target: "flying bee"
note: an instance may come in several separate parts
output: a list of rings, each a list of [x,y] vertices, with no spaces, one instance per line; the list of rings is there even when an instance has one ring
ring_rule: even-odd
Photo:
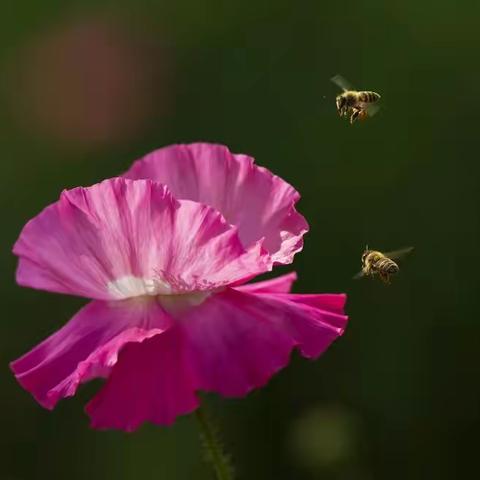
[[[367,246],[362,255],[362,270],[353,278],[357,279],[366,276],[374,277],[377,274],[384,283],[389,284],[390,282],[390,276],[399,272],[399,265],[393,260],[402,258],[408,254],[413,250],[413,247],[405,248],[391,252],[383,253],[379,251],[371,250]]]
[[[376,102],[381,98],[378,93],[371,91],[356,91],[341,75],[336,75],[331,78],[332,82],[341,88],[344,92],[336,96],[336,104],[337,110],[340,116],[350,116],[350,123],[352,124],[358,119],[362,120],[375,114],[380,109]]]

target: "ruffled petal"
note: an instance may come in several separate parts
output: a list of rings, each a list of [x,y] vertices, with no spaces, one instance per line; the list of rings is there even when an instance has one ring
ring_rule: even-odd
[[[243,396],[253,389],[263,386],[275,373],[288,364],[291,350],[296,346],[305,357],[314,358],[322,354],[336,338],[343,333],[348,318],[343,313],[345,295],[309,296],[303,302],[300,295],[295,295],[291,298],[289,294],[252,294],[229,288],[223,292],[213,296],[195,309],[188,312],[179,324],[184,332],[189,361],[195,373],[197,389],[216,392],[224,396]]]
[[[271,268],[271,261],[259,242],[245,251],[235,229],[213,208],[187,200],[176,201],[165,186],[148,180],[133,180],[115,178],[87,188],[78,188],[63,192],[59,201],[48,207],[26,225],[14,247],[14,253],[20,257],[16,278],[19,284],[45,290],[78,295],[96,299],[119,299],[142,295],[170,294],[212,289],[247,278]]]
[[[307,358],[316,358],[322,354],[338,336],[342,335],[347,325],[348,318],[345,314],[344,309],[346,298],[346,294],[259,294],[258,297],[262,302],[265,308],[282,310],[286,319],[285,324],[290,333],[296,340],[297,347],[302,355]]]
[[[117,361],[118,352],[126,344],[132,342],[141,342],[170,328],[172,320],[154,299],[142,299],[142,301],[133,300],[114,302],[93,301],[80,310],[67,324],[28,353],[10,364],[11,368],[20,384],[45,408],[52,409],[60,398],[73,396],[78,386],[94,377],[106,377]]]
[[[321,354],[344,330],[347,318],[343,314],[344,295],[307,295],[303,301],[300,295],[270,293],[254,294],[228,288],[222,292],[212,295],[202,304],[183,313],[177,318],[173,327],[140,343],[130,342],[123,347],[105,385],[87,406],[86,410],[91,418],[92,427],[102,429],[110,428],[133,431],[146,421],[161,425],[171,425],[177,416],[189,413],[198,407],[197,390],[213,391],[228,397],[244,396],[253,389],[265,385],[272,375],[288,364],[292,348],[298,347],[303,355],[312,358]]]
[[[238,227],[241,241],[246,248],[261,238],[265,239],[264,246],[269,252],[275,262],[283,264],[292,262],[294,254],[303,248],[302,236],[308,231],[308,225],[304,217],[295,210],[295,203],[301,198],[297,191],[290,185],[264,168],[254,165],[254,159],[245,155],[233,154],[224,146],[205,143],[196,143],[188,145],[175,145],[156,150],[137,161],[125,175],[130,178],[149,178],[167,185],[177,198],[187,199],[207,204],[221,212],[228,222]]]
[[[296,272],[292,272],[269,280],[258,282],[250,283],[235,287],[235,289],[241,291],[251,293],[290,293],[293,283],[297,280],[297,276]]]
[[[171,425],[177,416],[189,413],[197,408],[198,402],[190,368],[185,358],[185,351],[179,329],[173,328],[166,332],[140,344],[129,344],[120,352],[119,360],[107,382],[100,392],[90,401],[86,408],[93,428],[104,429],[111,428],[132,431],[146,421],[161,425]]]

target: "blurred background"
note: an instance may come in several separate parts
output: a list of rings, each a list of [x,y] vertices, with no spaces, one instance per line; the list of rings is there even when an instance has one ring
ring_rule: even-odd
[[[399,0],[313,1],[172,1],[122,0],[115,2],[27,0],[2,4],[0,23],[0,119],[2,160],[0,259],[2,310],[0,329],[0,453],[0,478],[8,480],[52,479],[210,479],[210,469],[203,464],[194,419],[182,418],[169,430],[146,425],[134,434],[90,431],[83,407],[100,383],[84,385],[76,397],[61,402],[53,413],[43,409],[14,381],[7,364],[66,322],[85,301],[21,288],[14,284],[15,259],[10,250],[25,222],[58,197],[62,189],[96,182],[124,171],[135,159],[156,148],[177,142],[208,141],[227,144],[232,151],[246,153],[293,184],[303,194],[299,208],[312,225],[302,253],[296,256],[297,292],[347,292],[350,323],[345,335],[316,363],[295,356],[290,366],[274,378],[267,387],[240,401],[208,397],[210,409],[222,426],[225,444],[234,456],[239,479],[310,480],[457,479],[478,469],[480,413],[480,331],[478,283],[479,199],[478,125],[480,65],[478,59],[480,3],[472,2]],[[359,88],[377,90],[382,96],[382,111],[371,120],[352,126],[338,118],[333,100],[338,90],[328,79],[339,72]],[[388,288],[377,281],[353,281],[364,245],[387,250],[412,245],[417,248]]]

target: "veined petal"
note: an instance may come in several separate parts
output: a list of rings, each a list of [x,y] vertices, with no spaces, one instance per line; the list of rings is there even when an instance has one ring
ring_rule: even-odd
[[[228,397],[244,396],[250,391],[267,383],[270,377],[288,364],[291,350],[297,346],[306,357],[318,357],[343,331],[347,319],[342,313],[344,295],[308,295],[303,303],[300,295],[269,293],[256,294],[241,292],[233,288],[209,296],[201,305],[179,314],[171,328],[140,343],[130,342],[124,345],[106,383],[86,407],[94,428],[104,429],[111,428],[133,431],[146,421],[161,425],[171,425],[177,416],[189,413],[198,407],[197,390],[213,391]]]
[[[244,284],[240,286],[236,286],[235,289],[243,292],[252,293],[290,293],[293,284],[297,279],[297,274],[294,272],[292,272],[287,274],[271,279],[263,281],[251,283]]]
[[[283,312],[285,320],[284,324],[296,342],[296,346],[304,357],[311,358],[316,358],[322,354],[338,336],[342,335],[347,325],[348,319],[344,312],[346,294],[304,294],[260,293],[257,297],[266,309],[274,311],[276,309]]]
[[[186,362],[185,351],[179,329],[174,327],[166,332],[140,344],[129,344],[120,352],[119,360],[107,382],[98,394],[87,405],[86,410],[91,419],[92,428],[104,429],[111,428],[132,431],[146,421],[161,425],[170,425],[180,415],[189,413],[197,408],[198,402],[189,364]]]
[[[117,178],[86,188],[78,188],[63,192],[59,201],[48,207],[26,225],[14,247],[14,253],[20,257],[16,281],[24,286],[99,299],[120,299],[143,295],[171,294],[214,289],[271,269],[271,261],[259,241],[245,250],[238,236],[237,229],[231,225],[213,208],[187,200],[176,201],[166,187],[150,180],[132,180]]]
[[[231,153],[226,146],[204,143],[196,143],[188,145],[175,145],[159,149],[138,160],[124,176],[131,178],[149,178],[167,185],[177,198],[193,200],[209,205],[221,212],[228,222],[238,227],[241,241],[246,248],[263,237],[264,245],[276,263],[291,263],[295,253],[301,250],[303,245],[302,237],[309,230],[305,218],[296,211],[295,206],[300,197],[299,193],[289,184],[266,169],[255,165],[253,158],[245,155]]]
[[[304,356],[317,357],[343,332],[347,318],[339,312],[343,307],[344,295],[308,295],[305,302],[297,295],[269,293],[259,294],[245,293],[231,287],[212,295],[199,306],[181,314],[172,328],[143,342],[126,345],[120,353],[118,362],[103,388],[87,406],[87,412],[91,418],[93,428],[111,428],[133,431],[146,421],[161,425],[171,425],[176,417],[193,411],[198,405],[197,390],[212,391],[228,397],[244,396],[253,389],[265,385],[273,375],[288,364],[292,349],[297,346]]]
[[[133,342],[141,342],[170,328],[172,320],[154,299],[142,299],[141,301],[131,300],[114,302],[94,301],[86,305],[62,328],[25,355],[10,364],[11,368],[20,384],[45,408],[52,409],[60,398],[74,395],[78,385],[96,377],[106,377],[116,363],[118,353],[125,344]]]
[[[336,338],[343,333],[348,318],[339,311],[345,300],[345,295],[337,295],[335,303],[330,295],[323,303],[321,296],[315,296],[315,303],[310,296],[304,303],[296,294],[292,300],[289,294],[252,294],[229,288],[223,292],[212,296],[197,308],[187,312],[179,324],[184,332],[189,359],[189,363],[194,369],[197,389],[213,391],[225,396],[243,396],[253,389],[263,386],[275,373],[288,364],[291,350],[296,346],[305,357],[313,358],[322,354]]]

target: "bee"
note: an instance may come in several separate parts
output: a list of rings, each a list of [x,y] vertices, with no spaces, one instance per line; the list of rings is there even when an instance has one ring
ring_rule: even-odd
[[[362,255],[362,269],[358,274],[353,277],[356,279],[361,278],[365,276],[369,276],[373,277],[377,274],[385,284],[390,284],[390,276],[399,272],[399,266],[393,259],[399,259],[410,253],[413,249],[413,247],[405,248],[391,252],[383,253],[379,251],[371,250],[367,246]]]
[[[344,91],[336,97],[336,104],[337,110],[340,116],[350,116],[350,123],[352,124],[358,119],[362,120],[370,116],[373,116],[379,109],[377,103],[381,97],[378,93],[371,91],[358,91],[352,88],[350,84],[340,75],[336,75],[330,80]]]

